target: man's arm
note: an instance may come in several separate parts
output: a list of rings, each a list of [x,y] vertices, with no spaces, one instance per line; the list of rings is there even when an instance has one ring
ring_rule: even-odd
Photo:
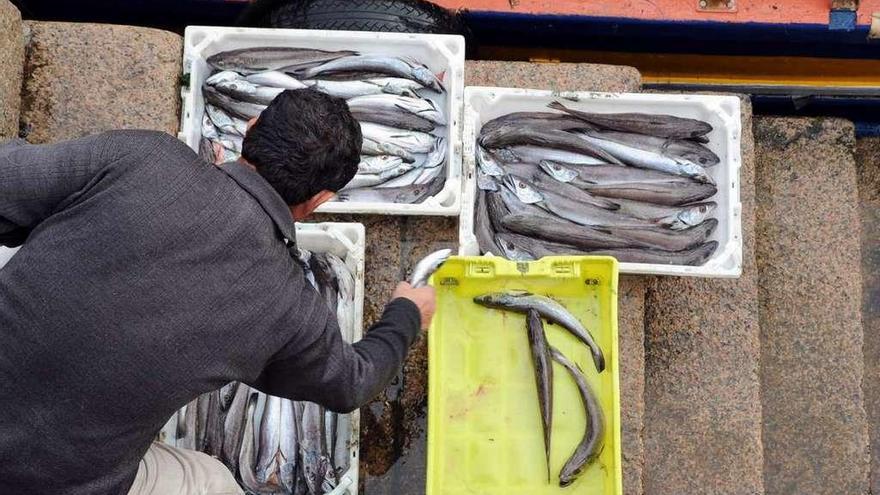
[[[119,150],[107,146],[110,140],[107,133],[48,145],[32,145],[17,139],[0,144],[0,244],[12,247],[22,244],[30,231],[46,218],[53,214],[65,199],[84,189],[100,172],[119,155]]]
[[[433,313],[433,288],[412,289],[402,284],[386,307],[382,318],[370,328],[359,342],[348,344],[342,340],[335,317],[317,295],[316,291],[302,290],[305,301],[300,307],[314,308],[308,318],[299,319],[307,326],[319,325],[318,331],[302,329],[290,344],[276,356],[253,385],[258,389],[267,393],[293,399],[316,402],[336,412],[349,412],[363,405],[381,392],[398,372],[409,349],[415,340],[423,323],[427,325]],[[309,337],[308,343],[299,340]]]

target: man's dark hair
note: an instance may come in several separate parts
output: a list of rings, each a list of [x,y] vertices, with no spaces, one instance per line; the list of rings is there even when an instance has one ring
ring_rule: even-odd
[[[242,157],[256,167],[259,174],[278,192],[288,205],[300,204],[323,190],[338,191],[350,181],[357,172],[362,144],[361,127],[351,114],[344,100],[311,89],[285,90],[271,102],[245,136],[242,149]]]

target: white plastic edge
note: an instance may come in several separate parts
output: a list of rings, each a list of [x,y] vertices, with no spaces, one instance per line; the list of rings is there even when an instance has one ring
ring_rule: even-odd
[[[332,202],[321,205],[315,212],[322,213],[445,216],[459,216],[462,203],[461,176],[461,134],[460,130],[461,110],[463,103],[465,42],[463,36],[455,35],[312,30],[221,27],[213,26],[188,26],[185,30],[182,75],[191,75],[193,62],[203,56],[203,51],[214,42],[226,35],[251,35],[272,40],[282,40],[286,37],[297,39],[308,38],[316,47],[321,39],[352,40],[355,44],[361,40],[383,40],[392,43],[405,40],[414,40],[428,44],[444,57],[449,79],[445,83],[451,110],[449,115],[447,153],[447,180],[442,191],[418,204],[373,203],[357,202]],[[178,138],[186,143],[192,125],[198,130],[198,124],[193,117],[195,113],[193,91],[193,84],[181,87],[181,117]],[[187,143],[197,148],[197,143]]]

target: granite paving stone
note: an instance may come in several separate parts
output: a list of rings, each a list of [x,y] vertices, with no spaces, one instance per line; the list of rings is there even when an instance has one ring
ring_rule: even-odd
[[[862,313],[864,332],[864,374],[863,385],[865,397],[865,408],[869,425],[871,461],[871,493],[880,495],[880,137],[858,139],[856,154],[862,233],[861,239],[862,279],[863,292],[862,301]]]
[[[652,495],[700,494],[705,495],[753,495],[763,493],[759,364],[760,354],[754,228],[755,210],[754,187],[754,144],[751,132],[751,110],[748,99],[743,99],[743,118],[741,186],[744,267],[740,279],[703,279],[679,277],[657,277],[649,282],[645,302],[645,406],[644,427],[645,459],[643,477],[644,493]]]
[[[182,54],[182,38],[176,34],[156,29],[127,26],[79,23],[26,21],[27,49],[22,95],[21,132],[31,143],[44,143],[74,138],[107,130],[123,128],[153,129],[175,134],[179,126],[178,113],[180,104],[179,83]]]
[[[618,294],[619,372],[621,395],[621,421],[624,495],[636,495],[642,493],[642,469],[644,449],[642,434],[643,434],[645,367],[644,333],[645,329],[645,295],[648,278],[622,274],[619,279]]]
[[[759,269],[759,300],[762,347],[761,366],[763,408],[764,475],[766,494],[778,495],[795,493],[860,495],[868,493],[868,432],[862,392],[863,364],[862,292],[857,174],[854,157],[855,142],[853,124],[845,120],[816,118],[759,118],[755,126],[758,148],[756,191],[758,202],[756,261]]]
[[[17,8],[7,0],[0,0],[0,141],[18,136],[23,64],[24,66],[24,45],[21,16]]]

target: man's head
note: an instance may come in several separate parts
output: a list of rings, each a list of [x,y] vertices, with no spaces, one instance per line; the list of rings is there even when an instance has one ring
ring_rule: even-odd
[[[250,127],[243,141],[242,158],[255,167],[257,171],[284,199],[297,219],[304,218],[352,179],[357,172],[362,142],[360,126],[352,116],[345,101],[310,89],[286,90],[275,98]]]

